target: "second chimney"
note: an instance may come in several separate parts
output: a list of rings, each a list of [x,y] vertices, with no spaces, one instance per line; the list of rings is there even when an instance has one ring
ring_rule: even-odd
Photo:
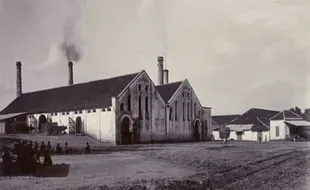
[[[73,62],[69,61],[71,62],[68,62],[69,76],[69,85],[73,85]]]
[[[161,56],[160,55],[157,59],[158,63],[158,85],[162,85],[163,83],[163,77],[164,79],[163,72],[163,66],[164,58]]]
[[[22,93],[22,79],[21,66],[21,62],[16,62],[17,76],[16,74],[17,79],[16,77],[17,96],[18,98]]]
[[[164,79],[164,84],[168,84],[169,82],[169,70],[168,69],[164,69],[163,71]]]

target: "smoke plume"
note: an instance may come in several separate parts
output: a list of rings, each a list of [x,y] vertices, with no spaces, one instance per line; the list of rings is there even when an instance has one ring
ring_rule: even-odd
[[[80,36],[78,34],[80,31],[77,26],[77,23],[72,20],[67,20],[69,21],[65,22],[64,31],[64,40],[61,45],[61,49],[63,52],[68,61],[78,62],[82,57],[82,50],[80,42],[79,44]]]

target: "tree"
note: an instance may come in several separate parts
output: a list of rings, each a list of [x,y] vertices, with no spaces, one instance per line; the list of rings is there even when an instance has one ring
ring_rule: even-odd
[[[230,129],[229,128],[225,126],[221,126],[219,129],[219,135],[221,139],[225,140],[225,144],[227,147],[227,141],[228,143],[227,139],[229,138],[230,134]]]

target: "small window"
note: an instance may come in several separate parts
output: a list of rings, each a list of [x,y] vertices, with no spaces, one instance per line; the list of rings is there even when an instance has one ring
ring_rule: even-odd
[[[177,116],[178,109],[177,104],[178,102],[176,100],[175,105],[175,121],[179,120],[178,119],[178,114]]]
[[[189,122],[190,120],[190,103],[188,103],[187,106],[187,116]]]
[[[171,107],[170,106],[169,113],[169,120],[172,121],[173,108]]]
[[[190,92],[188,92],[187,95],[188,99],[190,96]]]
[[[123,111],[124,109],[124,104],[122,102],[120,105],[120,110]]]
[[[196,115],[197,111],[197,104],[195,102],[194,107],[194,117],[198,116]]]
[[[96,112],[96,109],[93,109],[92,112]]]
[[[183,102],[183,121],[185,121],[185,102]]]
[[[78,114],[78,111],[75,111],[75,114]]]
[[[66,115],[69,115],[69,112],[67,112]]]
[[[131,111],[131,95],[129,94],[127,98],[128,110],[129,111]]]
[[[145,88],[145,92],[148,92],[148,85],[146,85]]]
[[[276,137],[279,137],[279,126],[276,126]]]
[[[111,111],[111,108],[108,108],[108,111]]]
[[[52,116],[55,114],[51,113],[51,117]],[[31,118],[31,116],[28,117]]]
[[[106,110],[103,108],[100,110],[103,112]]]
[[[138,85],[138,90],[141,91],[141,84]]]
[[[91,110],[87,110],[87,113],[91,113]]]
[[[145,99],[145,109],[146,119],[148,119],[149,115],[148,116],[149,112],[149,110],[148,106],[149,108],[148,104],[149,104],[148,100],[148,96],[146,96]]]
[[[182,97],[185,97],[185,92],[182,92]]]
[[[55,117],[56,116],[59,114],[55,113]]]
[[[82,114],[82,110],[78,112],[80,113],[81,114]]]

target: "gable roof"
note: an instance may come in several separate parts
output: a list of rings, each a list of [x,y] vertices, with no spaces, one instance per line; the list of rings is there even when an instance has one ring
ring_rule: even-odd
[[[239,114],[236,114],[232,115],[218,115],[212,116],[212,120],[215,121],[216,124],[220,126],[224,125],[229,122],[230,122],[235,119],[239,116],[241,115]]]
[[[164,101],[165,103],[169,103],[168,102],[174,94],[178,89],[183,82],[184,81],[177,81],[179,82],[175,82],[162,85],[158,85],[157,84],[156,89]]]
[[[105,108],[111,106],[111,98],[118,95],[140,72],[111,78],[83,83],[75,84],[74,85],[38,91],[23,94],[17,98],[12,102],[3,110],[0,113],[1,114],[17,113],[21,112],[34,113],[55,112],[70,111],[84,109]]]
[[[252,131],[262,131],[269,130],[269,119],[279,113],[279,111],[269,110],[257,108],[252,108],[231,122],[228,123],[231,124],[237,124],[242,125],[253,124],[252,129]]]
[[[270,120],[278,120],[293,119],[302,119],[302,117],[295,113],[289,110],[285,110],[281,112],[274,116],[275,117],[270,118]]]

